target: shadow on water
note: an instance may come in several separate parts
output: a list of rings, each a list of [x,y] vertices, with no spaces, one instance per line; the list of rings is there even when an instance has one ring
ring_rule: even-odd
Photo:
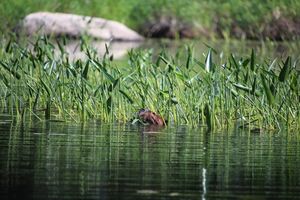
[[[0,120],[0,158],[1,186],[0,199],[142,199],[233,199],[285,199],[300,198],[300,143],[299,134],[289,133],[269,133],[253,134],[246,131],[221,132],[208,134],[202,128],[194,129],[184,126],[172,127],[156,130],[152,128],[129,125],[90,123],[83,125],[79,124],[54,122],[31,122],[22,126],[2,116]]]

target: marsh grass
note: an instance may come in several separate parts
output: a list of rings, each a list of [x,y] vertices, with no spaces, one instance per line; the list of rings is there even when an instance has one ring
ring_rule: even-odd
[[[54,44],[45,37],[40,37],[33,45],[33,49],[26,48],[11,40],[1,49],[0,72],[0,105],[2,112],[7,112],[19,116],[19,120],[28,120],[27,116],[36,116],[41,120],[57,119],[78,121],[85,121],[89,119],[98,119],[103,122],[128,122],[133,119],[138,109],[146,107],[164,116],[170,124],[188,124],[192,126],[206,126],[210,129],[225,128],[230,126],[243,127],[256,127],[275,128],[288,127],[299,128],[299,105],[300,95],[299,90],[300,72],[296,68],[297,62],[291,58],[268,60],[258,64],[254,49],[249,51],[249,56],[238,58],[233,54],[216,62],[214,58],[219,55],[217,51],[210,47],[203,54],[203,58],[196,59],[192,47],[187,46],[185,51],[172,56],[167,55],[165,51],[161,51],[158,55],[153,55],[152,50],[142,51],[128,51],[128,62],[124,64],[117,64],[113,60],[108,47],[103,57],[98,57],[83,39],[80,47],[86,54],[88,59],[70,61],[64,50],[64,41],[58,41]],[[185,54],[184,62],[179,54]],[[58,54],[55,46],[59,48]]]

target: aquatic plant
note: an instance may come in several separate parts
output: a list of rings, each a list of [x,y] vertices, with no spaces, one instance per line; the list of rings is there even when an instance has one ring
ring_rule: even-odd
[[[35,116],[41,119],[56,119],[82,121],[89,119],[98,119],[104,122],[129,122],[140,108],[148,108],[165,117],[169,124],[188,124],[194,126],[206,126],[210,129],[222,128],[234,125],[240,127],[249,126],[273,128],[279,128],[284,126],[299,128],[300,116],[299,111],[300,91],[299,87],[300,73],[296,61],[289,57],[282,60],[278,58],[258,63],[253,49],[248,57],[238,58],[232,53],[228,58],[215,62],[213,57],[219,54],[212,48],[208,48],[202,59],[196,59],[192,48],[187,46],[185,53],[185,61],[177,54],[173,56],[167,55],[165,51],[161,51],[157,56],[150,51],[141,51],[133,50],[128,53],[128,63],[114,62],[108,47],[103,57],[99,58],[83,39],[80,48],[87,54],[87,59],[71,61],[64,49],[64,41],[51,42],[45,37],[41,37],[33,44],[32,48],[26,48],[11,40],[0,50],[0,103],[1,111],[17,115],[22,119],[26,116]],[[59,54],[55,49],[59,49]]]

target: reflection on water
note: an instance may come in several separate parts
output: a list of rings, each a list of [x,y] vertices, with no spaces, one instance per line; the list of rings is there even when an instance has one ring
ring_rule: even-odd
[[[132,49],[134,49],[140,46],[142,42],[126,42],[122,41],[116,42],[110,42],[98,40],[94,40],[96,41],[88,42],[88,44],[95,52],[97,56],[101,57],[105,54],[106,50],[106,44],[108,48],[110,55],[113,55],[114,59],[120,59],[127,55],[127,52]],[[75,60],[80,59],[84,60],[88,58],[88,57],[85,51],[81,49],[80,44],[81,46],[81,42],[78,40],[69,40],[64,47],[66,52],[67,53],[70,60]],[[61,54],[60,53],[59,49],[57,44],[56,48],[57,50],[57,54]]]
[[[253,134],[245,131],[220,132],[207,135],[202,129],[192,129],[184,126],[174,127],[153,131],[149,131],[143,127],[128,125],[120,125],[93,123],[82,125],[54,122],[31,122],[25,125],[16,124],[2,116],[0,126],[0,171],[1,175],[0,188],[0,199],[7,199],[99,199],[183,199],[281,199],[300,198],[300,142],[298,134],[274,133]]]
[[[97,56],[102,57],[106,51],[105,45],[107,45],[110,55],[113,55],[113,58],[117,60],[127,60],[128,51],[135,49],[147,50],[151,49],[154,55],[158,55],[163,49],[168,55],[179,56],[180,60],[184,63],[186,62],[187,50],[187,46],[191,46],[194,52],[193,56],[197,59],[203,60],[204,58],[203,54],[207,53],[209,47],[215,48],[217,54],[214,54],[214,61],[222,60],[225,61],[232,53],[238,58],[247,56],[248,57],[250,56],[252,48],[254,49],[257,56],[257,61],[263,62],[269,59],[273,60],[276,58],[285,59],[288,55],[295,59],[299,58],[300,52],[300,41],[273,42],[271,41],[251,41],[247,40],[243,41],[237,40],[209,40],[205,39],[193,40],[166,40],[148,39],[148,40],[137,42],[111,41],[112,42],[97,40],[86,41],[86,44],[94,50]],[[80,59],[84,60],[88,58],[86,52],[81,49],[81,40],[67,40],[64,45],[65,51],[69,57],[70,60],[75,60]],[[56,41],[52,41],[56,49],[56,55],[60,56],[60,50]],[[60,41],[61,44],[65,42]]]
[[[269,59],[281,58],[285,59],[288,55],[295,59],[299,58],[300,52],[300,41],[287,41],[283,42],[269,41],[240,40],[214,40],[200,39],[198,40],[147,40],[142,44],[140,48],[145,49],[153,49],[155,53],[153,54],[158,54],[163,49],[170,54],[174,56],[181,54],[186,54],[187,50],[187,46],[190,45],[194,52],[193,56],[198,59],[203,60],[206,58],[202,55],[207,53],[210,46],[217,51],[213,55],[214,61],[222,60],[224,61],[233,54],[239,59],[241,57],[250,57],[252,48],[254,49],[256,54],[256,58],[259,62],[263,62]],[[187,60],[183,59],[183,63]]]

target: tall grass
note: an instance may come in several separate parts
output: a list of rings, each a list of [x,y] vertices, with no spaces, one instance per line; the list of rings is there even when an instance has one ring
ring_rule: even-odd
[[[249,57],[239,58],[232,54],[227,58],[215,63],[218,52],[212,48],[208,48],[202,59],[195,59],[193,48],[187,47],[185,51],[186,59],[183,63],[178,53],[174,56],[169,56],[163,50],[157,55],[153,55],[151,51],[129,51],[127,64],[116,64],[113,60],[108,47],[103,57],[99,58],[83,39],[81,45],[81,50],[85,52],[88,58],[83,60],[70,61],[64,49],[64,41],[57,41],[55,45],[43,36],[37,40],[31,49],[25,48],[12,41],[8,42],[6,46],[1,49],[0,58],[0,106],[2,111],[16,114],[20,117],[35,115],[41,119],[59,119],[79,121],[84,121],[88,119],[98,119],[104,122],[127,122],[134,118],[137,110],[146,107],[157,112],[165,117],[172,124],[188,124],[194,126],[206,126],[210,129],[221,128],[233,125],[278,128],[285,126],[299,128],[300,117],[299,112],[300,90],[299,86],[300,72],[296,68],[297,62],[290,57],[283,59],[266,60],[262,63],[258,63],[254,50],[249,50]],[[59,53],[54,49],[58,45]]]

